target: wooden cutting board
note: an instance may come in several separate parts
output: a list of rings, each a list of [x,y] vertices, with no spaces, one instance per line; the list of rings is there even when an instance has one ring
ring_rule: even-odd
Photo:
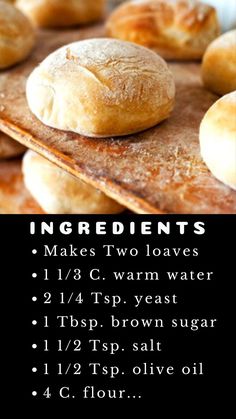
[[[177,84],[176,107],[170,119],[151,130],[124,138],[108,139],[91,139],[67,132],[62,132],[45,126],[32,115],[27,106],[25,95],[25,85],[28,75],[39,62],[52,51],[67,43],[81,39],[103,36],[103,29],[101,25],[88,28],[60,31],[43,31],[38,34],[38,46],[28,61],[8,71],[0,73],[0,129],[22,143],[40,153],[66,170],[96,187],[137,213],[236,213],[236,193],[216,180],[207,169],[200,156],[198,134],[200,121],[207,110],[217,98],[202,88],[200,74],[200,66],[196,64],[169,64]]]
[[[34,200],[25,188],[23,183],[23,179],[21,167],[21,159],[14,159],[12,160],[5,160],[0,162],[0,214],[43,214],[42,210]]]

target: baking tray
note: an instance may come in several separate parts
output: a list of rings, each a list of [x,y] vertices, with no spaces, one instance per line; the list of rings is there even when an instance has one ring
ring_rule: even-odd
[[[25,83],[30,72],[44,57],[57,48],[67,43],[87,38],[104,36],[103,25],[96,25],[88,28],[58,31],[43,30],[38,33],[38,45],[30,58],[26,62],[0,74],[0,129],[28,147],[33,149],[69,172],[98,188],[130,209],[138,213],[156,214],[163,213],[236,213],[236,193],[218,181],[212,176],[200,157],[198,133],[200,121],[207,110],[218,97],[202,88],[200,73],[200,65],[195,63],[171,63],[170,67],[175,77],[177,89],[176,106],[171,118],[154,128],[141,133],[122,138],[100,139],[91,139],[72,133],[56,130],[45,126],[32,115],[27,106],[25,95]]]

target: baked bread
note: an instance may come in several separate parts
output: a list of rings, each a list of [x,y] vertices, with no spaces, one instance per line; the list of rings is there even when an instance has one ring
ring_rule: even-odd
[[[207,112],[200,126],[200,143],[202,156],[207,166],[215,177],[227,185],[236,190],[236,91],[235,91],[219,99]]]
[[[3,159],[16,157],[22,154],[23,154],[26,149],[24,146],[17,142],[13,140],[2,132],[0,132],[0,159]]]
[[[111,37],[133,42],[150,48],[160,54],[163,58],[171,60],[196,60],[201,59],[209,43],[220,34],[219,24],[216,12],[214,8],[195,0],[134,0],[125,3],[117,8],[111,15],[108,20],[106,26],[107,35]]]
[[[108,137],[125,135],[138,132],[151,127],[168,117],[173,108],[175,92],[174,80],[164,60],[150,50],[131,43],[115,40],[99,38],[77,42],[63,47],[47,57],[33,72],[30,76],[27,83],[27,97],[29,106],[32,112],[45,124],[58,129],[72,131],[90,137]]]
[[[35,35],[34,30],[32,26],[27,17],[11,4],[4,1],[0,0],[0,70],[11,66],[25,59],[30,53],[35,43]]]
[[[220,95],[224,95],[233,91],[236,90],[236,30],[232,30],[232,31],[225,33],[210,44],[204,56],[202,66],[202,74],[203,82],[207,89],[211,91]]]
[[[23,165],[24,181],[27,188],[35,199],[46,213],[59,214],[115,214],[123,211],[124,207],[110,198],[100,191],[69,174],[44,158],[32,151],[27,151],[23,159]]]
[[[101,19],[104,15],[105,9],[105,0],[30,0],[17,0],[17,5],[37,26],[44,27],[62,27],[80,24],[84,24],[94,22]]]

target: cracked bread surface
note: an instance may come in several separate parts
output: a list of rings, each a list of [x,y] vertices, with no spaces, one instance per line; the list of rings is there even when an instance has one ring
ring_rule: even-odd
[[[134,44],[117,40],[101,38],[77,42],[64,46],[47,57],[31,74],[27,83],[27,97],[29,106],[34,115],[45,124],[54,128],[71,131],[83,135],[91,137],[108,137],[131,134],[151,127],[169,117],[174,105],[175,87],[173,76],[164,60],[152,51]]]

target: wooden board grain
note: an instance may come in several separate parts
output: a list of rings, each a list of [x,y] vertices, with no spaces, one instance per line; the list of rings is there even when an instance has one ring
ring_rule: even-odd
[[[15,159],[11,160],[4,160],[0,162],[0,214],[43,214],[42,210],[39,206],[34,200],[24,186],[20,159]]]
[[[58,131],[45,126],[32,115],[28,108],[25,97],[25,84],[30,71],[49,53],[64,44],[81,39],[103,36],[103,26],[95,26],[88,28],[60,31],[41,31],[38,36],[38,46],[28,61],[8,71],[0,73],[0,128],[17,140],[38,152],[76,176],[93,185],[137,213],[236,213],[236,193],[216,180],[207,169],[200,156],[198,134],[200,121],[207,110],[217,98],[202,88],[200,74],[200,66],[196,64],[169,64],[177,84],[176,107],[170,119],[151,130],[124,138],[108,139],[91,139],[71,133]]]

